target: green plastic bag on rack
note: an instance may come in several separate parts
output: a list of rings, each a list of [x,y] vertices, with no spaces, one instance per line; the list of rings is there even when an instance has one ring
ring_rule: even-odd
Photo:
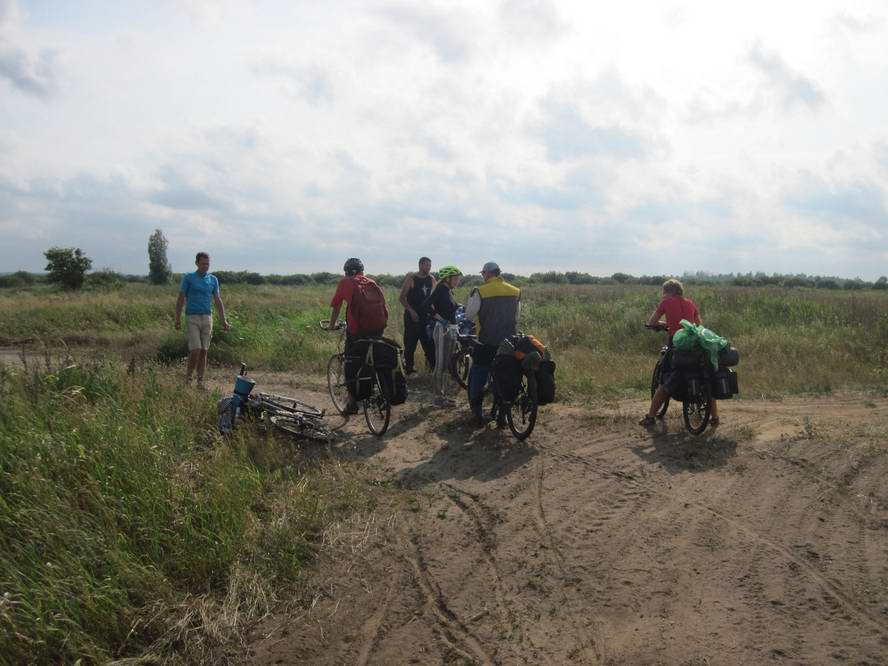
[[[673,338],[673,346],[677,349],[690,351],[700,348],[707,355],[714,369],[718,369],[718,359],[719,351],[729,346],[728,341],[714,332],[700,325],[696,325],[682,318],[680,322],[682,329],[676,332]]]

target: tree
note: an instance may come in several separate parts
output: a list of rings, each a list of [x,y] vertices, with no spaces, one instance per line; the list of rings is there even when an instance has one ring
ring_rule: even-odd
[[[43,253],[48,261],[45,270],[49,272],[48,278],[49,282],[62,284],[66,289],[79,289],[83,285],[86,271],[91,268],[92,260],[85,256],[81,249],[53,247]]]
[[[888,277],[884,276],[880,276],[873,286],[873,289],[881,290],[888,289]]]
[[[149,283],[157,285],[166,284],[169,282],[172,272],[167,257],[168,240],[164,237],[161,229],[156,229],[154,233],[149,237],[148,247],[149,263]]]

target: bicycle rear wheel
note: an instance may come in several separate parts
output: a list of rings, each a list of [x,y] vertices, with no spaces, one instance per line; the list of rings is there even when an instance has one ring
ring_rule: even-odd
[[[711,397],[708,390],[704,388],[697,396],[694,396],[683,402],[683,418],[687,431],[694,435],[699,435],[704,432],[710,420],[712,404]]]
[[[343,354],[334,354],[330,359],[327,366],[327,381],[329,394],[334,407],[340,414],[344,414],[349,403],[349,395],[345,375],[345,358]]]
[[[538,406],[536,396],[536,385],[535,378],[531,375],[525,375],[518,396],[515,401],[509,404],[506,410],[506,417],[509,428],[513,435],[519,440],[526,439],[534,429],[538,412]]]
[[[457,349],[451,356],[449,363],[449,371],[451,375],[463,390],[468,390],[468,377],[472,361],[471,352],[465,349]]]
[[[651,400],[662,383],[662,357],[655,366],[651,380]],[[670,400],[669,396],[667,396],[657,413],[657,418],[662,418],[665,414],[667,412]]]
[[[303,439],[321,442],[328,442],[330,438],[330,433],[319,419],[307,417],[302,417],[294,415],[287,415],[275,414],[269,416],[269,420],[273,426],[283,431]]]
[[[290,412],[303,415],[314,418],[319,418],[325,415],[323,411],[313,406],[291,397],[272,394],[259,393],[258,398],[266,405],[272,407],[275,411]]]
[[[371,432],[378,437],[382,436],[386,432],[390,422],[391,412],[391,404],[383,389],[378,373],[374,373],[373,395],[363,401],[363,410],[368,427]]]

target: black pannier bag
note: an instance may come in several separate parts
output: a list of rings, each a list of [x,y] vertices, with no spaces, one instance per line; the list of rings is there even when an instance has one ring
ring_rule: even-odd
[[[713,397],[718,400],[724,400],[731,399],[735,394],[739,392],[736,373],[728,368],[721,368],[714,374],[712,382]]]
[[[364,365],[375,368],[394,369],[400,367],[400,360],[401,348],[395,341],[385,338],[378,338],[376,339],[359,341],[355,343],[355,354],[361,356]]]
[[[687,400],[697,397],[702,391],[704,383],[704,379],[703,376],[697,373],[687,373],[686,378],[685,387]]]
[[[542,361],[539,370],[535,372],[537,388],[537,401],[538,405],[546,405],[555,401],[556,388],[555,379],[555,374],[556,364],[552,361]]]
[[[358,358],[347,358],[345,364],[345,379],[348,386],[353,390],[354,398],[359,401],[364,400],[370,397],[372,391],[373,379],[373,373],[372,369],[364,367]]]
[[[405,374],[398,368],[393,370],[381,369],[376,371],[379,377],[380,383],[388,401],[393,406],[401,405],[406,402],[408,395],[408,388]]]
[[[519,391],[522,378],[522,371],[521,362],[513,356],[503,355],[499,355],[495,357],[492,368],[494,389],[499,398],[507,402],[515,401]]]
[[[671,363],[673,369],[698,367],[705,362],[702,352],[698,350],[685,350],[676,348],[672,350],[672,356]]]
[[[345,369],[346,381],[355,387],[355,400],[363,400],[369,398],[372,394],[374,379],[374,372],[378,372],[383,389],[392,405],[401,404],[407,400],[406,380],[403,376],[400,360],[401,349],[397,343],[387,338],[374,338],[354,341],[350,347]],[[396,373],[401,375],[400,380],[396,377]]]
[[[718,352],[718,362],[720,367],[733,367],[738,365],[740,358],[739,351],[733,347],[726,347]]]

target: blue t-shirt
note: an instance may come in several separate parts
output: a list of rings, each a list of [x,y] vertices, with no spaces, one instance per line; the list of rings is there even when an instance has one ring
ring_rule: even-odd
[[[219,285],[218,280],[214,275],[207,273],[192,272],[184,275],[180,284],[180,293],[184,294],[187,300],[186,315],[208,315],[212,313],[212,297],[219,294]]]

